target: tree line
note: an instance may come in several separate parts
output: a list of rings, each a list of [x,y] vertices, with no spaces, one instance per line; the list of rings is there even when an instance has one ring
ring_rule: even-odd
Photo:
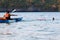
[[[33,6],[37,9],[46,10],[52,10],[50,9],[52,6],[56,6],[58,8],[58,6],[56,5],[60,4],[56,1],[58,0],[0,0],[0,10],[2,8],[11,9],[15,9],[13,8],[20,9],[27,9]],[[55,10],[55,9],[54,8],[54,10]],[[57,9],[57,10],[58,10],[59,9]]]

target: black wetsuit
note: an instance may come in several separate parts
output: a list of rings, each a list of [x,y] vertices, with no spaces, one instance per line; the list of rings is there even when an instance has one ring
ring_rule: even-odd
[[[6,19],[10,19],[10,15],[9,17],[6,17]]]

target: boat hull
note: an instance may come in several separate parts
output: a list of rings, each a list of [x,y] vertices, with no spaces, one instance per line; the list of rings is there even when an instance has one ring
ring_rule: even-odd
[[[22,18],[24,17],[19,17],[21,18],[14,18],[11,20],[0,20],[0,23],[6,23],[17,22],[22,21]]]

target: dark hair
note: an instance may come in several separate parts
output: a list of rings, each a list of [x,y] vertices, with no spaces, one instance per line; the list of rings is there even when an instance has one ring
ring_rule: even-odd
[[[9,11],[5,11],[8,13],[9,13]]]

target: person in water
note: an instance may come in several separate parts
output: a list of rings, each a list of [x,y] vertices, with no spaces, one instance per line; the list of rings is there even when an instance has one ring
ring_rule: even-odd
[[[52,20],[54,21],[55,19],[53,16]]]
[[[16,15],[10,14],[8,10],[4,15],[3,17],[0,17],[0,20],[5,20],[12,19],[9,17],[14,16],[18,16]]]

